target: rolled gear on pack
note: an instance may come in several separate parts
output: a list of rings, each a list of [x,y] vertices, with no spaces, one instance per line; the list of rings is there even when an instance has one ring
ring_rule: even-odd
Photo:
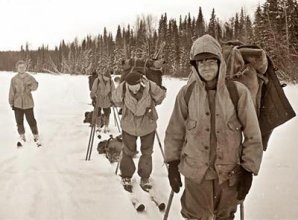
[[[144,75],[150,80],[156,83],[158,86],[162,86],[162,77],[163,73],[162,66],[163,63],[162,60],[141,59],[131,58],[132,59],[125,60],[124,63],[123,68],[123,72],[121,76],[121,82],[125,80],[126,76],[133,71],[136,71]]]
[[[108,140],[104,140],[98,143],[98,145],[97,150],[99,154],[106,154],[106,158],[108,159],[110,163],[118,162],[120,158],[120,156],[123,146],[122,140],[122,136],[120,135],[114,138],[111,134],[110,137]]]
[[[270,136],[274,128],[288,121],[296,115],[288,100],[278,79],[275,71],[277,70],[274,66],[270,57],[266,54],[264,50],[256,46],[244,45],[240,42],[228,42],[223,44],[223,53],[227,66],[227,80],[234,80],[243,83],[249,90],[252,96],[258,117],[262,137],[263,149],[266,150]]]
[[[143,50],[137,49],[136,54],[136,56],[132,58],[124,60],[122,64],[122,67],[123,71],[121,77],[121,82],[123,82],[128,74],[134,71],[138,72],[144,75],[150,80],[154,82],[159,86],[160,86],[161,88],[162,84],[163,66],[165,62],[165,61],[160,55],[165,47],[165,43],[163,42],[160,46],[159,50],[156,52],[152,58],[145,58]]]

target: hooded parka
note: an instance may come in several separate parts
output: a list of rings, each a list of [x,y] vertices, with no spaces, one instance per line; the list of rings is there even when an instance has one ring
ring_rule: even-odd
[[[238,115],[237,115],[232,101],[225,83],[226,65],[221,52],[221,48],[217,41],[209,35],[204,35],[194,42],[190,52],[190,58],[192,62],[195,56],[201,53],[211,53],[216,55],[219,60],[219,70],[216,88],[215,103],[215,120],[216,148],[215,150],[216,156],[214,164],[210,164],[210,150],[212,147],[210,141],[211,124],[210,119],[210,109],[205,84],[201,79],[195,66],[192,66],[192,74],[187,85],[183,86],[179,92],[176,98],[175,106],[166,131],[165,142],[165,152],[166,162],[180,160],[179,171],[187,178],[197,183],[201,182],[210,166],[214,167],[219,179],[219,184],[230,178],[233,170],[241,165],[244,169],[257,175],[259,170],[262,157],[262,146],[261,135],[257,118],[253,102],[248,89],[241,83],[235,82],[239,97],[237,109]],[[187,104],[185,98],[187,89],[195,81],[191,95]]]

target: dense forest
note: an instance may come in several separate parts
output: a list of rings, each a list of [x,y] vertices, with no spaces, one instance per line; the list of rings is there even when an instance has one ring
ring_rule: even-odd
[[[188,75],[190,70],[189,63],[189,53],[193,39],[206,33],[210,34],[221,42],[236,40],[242,41],[246,44],[254,44],[263,48],[272,58],[275,64],[280,70],[278,73],[281,78],[288,81],[297,82],[298,78],[298,5],[297,0],[268,0],[262,5],[260,5],[256,8],[253,19],[249,17],[243,9],[242,9],[227,21],[223,23],[216,15],[214,8],[208,21],[204,19],[202,8],[198,6],[198,13],[196,17],[190,15],[180,16],[179,20],[169,18],[165,12],[156,22],[151,15],[136,18],[136,23],[132,26],[122,27],[119,25],[115,36],[105,28],[104,31],[97,36],[86,36],[83,40],[74,39],[71,43],[66,43],[62,39],[60,45],[56,46],[54,50],[49,50],[47,45],[42,45],[36,50],[30,50],[28,44],[21,47],[19,51],[6,51],[0,52],[0,70],[10,71],[14,70],[14,66],[17,60],[21,59],[25,59],[28,63],[30,71],[39,72],[85,74],[89,74],[94,70],[100,70],[105,67],[111,68],[116,72],[121,71],[121,61],[132,56],[133,56],[136,50],[141,51],[149,58],[154,57],[164,41],[165,45],[159,55],[165,59],[164,69],[164,73],[170,75],[179,77]]]

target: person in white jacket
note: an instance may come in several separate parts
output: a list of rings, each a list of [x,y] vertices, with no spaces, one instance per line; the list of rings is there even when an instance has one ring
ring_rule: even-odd
[[[16,63],[16,68],[18,73],[11,79],[9,94],[9,103],[11,107],[14,111],[17,125],[17,129],[20,136],[16,146],[23,146],[24,142],[26,141],[24,123],[24,114],[34,136],[34,140],[38,146],[41,146],[38,131],[37,123],[35,118],[33,109],[34,107],[34,103],[33,98],[31,92],[37,90],[38,86],[38,83],[33,76],[26,72],[27,68],[26,61],[21,60]]]

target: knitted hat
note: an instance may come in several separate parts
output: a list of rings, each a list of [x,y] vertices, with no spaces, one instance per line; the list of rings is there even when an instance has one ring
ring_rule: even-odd
[[[139,83],[140,83],[141,79],[142,79],[143,75],[135,71],[134,71],[130,73],[126,76],[125,81],[130,85],[135,85]]]
[[[201,61],[207,59],[215,59],[219,60],[219,58],[216,54],[205,52],[204,53],[200,53],[196,55],[195,54],[194,60],[199,61]]]

